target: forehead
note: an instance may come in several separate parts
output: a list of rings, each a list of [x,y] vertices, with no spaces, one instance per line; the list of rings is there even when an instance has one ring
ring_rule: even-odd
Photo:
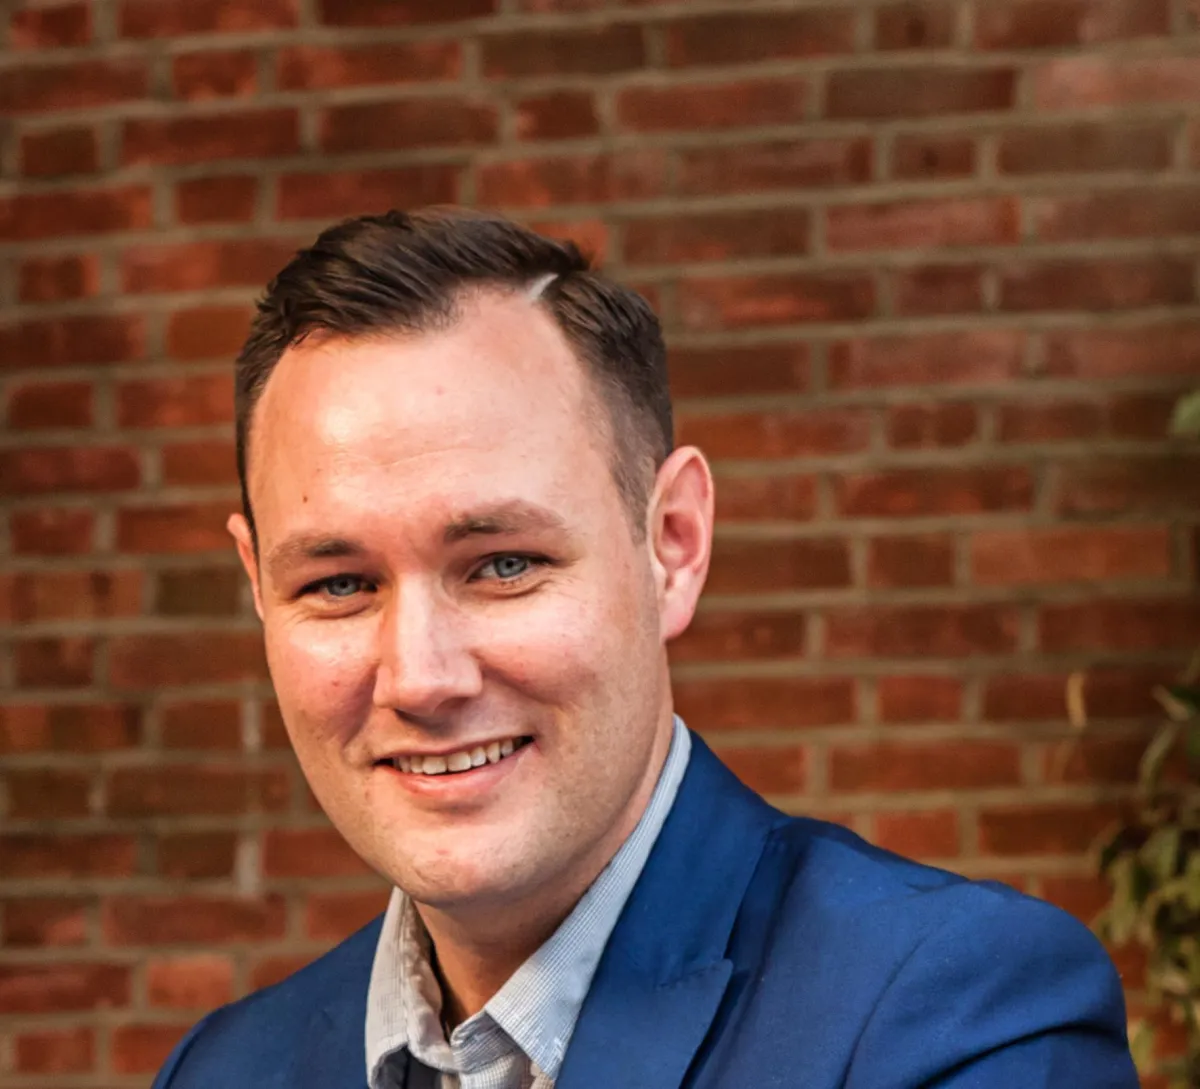
[[[489,500],[504,481],[556,493],[573,474],[576,488],[592,475],[608,476],[606,426],[588,378],[552,317],[519,297],[489,294],[463,300],[460,318],[448,328],[424,334],[314,340],[287,351],[269,380],[255,412],[250,453],[250,487],[256,517],[325,500],[366,501],[365,491],[375,491],[378,502],[401,491],[411,504],[420,496],[443,495],[452,506]]]

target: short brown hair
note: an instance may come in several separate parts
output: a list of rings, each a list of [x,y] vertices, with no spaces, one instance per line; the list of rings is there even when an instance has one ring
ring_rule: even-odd
[[[658,318],[642,296],[601,276],[574,243],[552,240],[499,216],[458,209],[438,208],[407,213],[398,211],[349,219],[322,232],[311,247],[300,251],[268,285],[236,364],[235,399],[237,461],[244,513],[257,540],[248,492],[248,450],[253,410],[271,374],[286,350],[314,334],[353,338],[391,332],[427,332],[453,325],[462,293],[477,287],[521,291],[546,280],[537,303],[551,313],[596,386],[611,428],[614,479],[631,516],[635,532],[640,531],[655,471],[672,449],[673,431],[664,342]]]

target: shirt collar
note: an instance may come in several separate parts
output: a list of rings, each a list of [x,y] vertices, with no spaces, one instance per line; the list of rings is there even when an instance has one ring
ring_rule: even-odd
[[[692,741],[681,720],[676,717],[668,756],[650,800],[637,826],[557,930],[513,975],[481,1011],[455,1030],[455,1040],[494,1025],[502,1029],[531,1061],[553,1081],[557,1077],[587,992],[611,933],[639,877],[673,803],[688,763]],[[452,1068],[452,1054],[440,1024],[441,997],[428,962],[428,940],[405,894],[394,889],[385,915],[369,982],[366,1027],[367,1076],[372,1086],[380,1084],[379,1072],[391,1055],[406,1047],[440,1069]]]

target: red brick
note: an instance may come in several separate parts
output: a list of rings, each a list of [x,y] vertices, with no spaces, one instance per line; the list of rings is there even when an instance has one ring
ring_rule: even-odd
[[[1097,803],[1089,804],[1053,803],[1037,805],[1025,802],[1020,808],[1009,806],[982,809],[979,815],[980,846],[983,852],[1003,857],[1060,854],[1078,855],[1090,849],[1098,838],[1112,823],[1118,814],[1114,806]]]
[[[920,517],[973,514],[1028,510],[1033,501],[1033,481],[1029,471],[1021,467],[990,466],[975,468],[900,469],[846,474],[834,480],[837,509],[845,517]]]
[[[138,57],[107,60],[91,59],[73,61],[67,64],[9,67],[0,73],[0,101],[5,104],[6,112],[14,114],[103,107],[145,98],[149,89],[146,62]]]
[[[233,113],[226,111],[214,115],[164,118],[140,118],[125,122],[122,137],[122,161],[124,165],[180,165],[230,159],[275,157],[293,154],[299,150],[298,116],[293,109],[276,108]]]
[[[0,359],[10,367],[40,370],[45,367],[128,362],[141,358],[145,351],[145,325],[140,315],[103,315],[68,316],[38,321],[27,321],[0,327]]]
[[[261,635],[256,631],[189,634],[134,635],[115,637],[110,641],[109,654],[110,680],[115,687],[144,690],[191,684],[214,684],[266,679],[266,674]],[[166,784],[168,790],[179,790],[176,784]]]
[[[763,63],[773,59],[810,57],[852,52],[855,47],[855,17],[851,10],[818,10],[805,11],[747,12],[706,15],[677,19],[665,25],[663,30],[667,65],[677,67]]]
[[[624,253],[627,264],[686,264],[742,258],[799,255],[808,252],[811,233],[811,215],[806,209],[780,209],[713,213],[629,220],[624,226]]]
[[[963,693],[961,680],[955,677],[916,675],[881,677],[877,682],[877,696],[881,721],[888,723],[957,722],[962,714]]]
[[[496,80],[512,78],[577,75],[605,75],[643,67],[646,61],[646,51],[642,27],[638,24],[609,24],[603,26],[579,29],[542,31],[527,29],[514,33],[489,35],[482,38],[482,65],[485,78]]]
[[[41,257],[29,257],[20,264],[19,300],[23,302],[56,302],[93,296],[99,292],[99,262],[95,254],[83,254]]]
[[[1043,583],[1168,577],[1172,568],[1172,539],[1168,530],[1157,528],[1090,528],[1072,528],[1001,530],[976,533],[971,542],[972,577],[980,585],[1022,585]]]
[[[91,5],[86,2],[62,3],[40,8],[27,8],[13,12],[9,27],[8,45],[15,50],[51,49],[87,45],[92,39]]]
[[[230,832],[171,833],[160,837],[157,846],[157,872],[164,878],[183,881],[229,878],[233,876],[236,864],[237,836]]]
[[[129,878],[136,872],[137,844],[133,835],[79,835],[56,832],[28,834],[0,834],[0,870],[8,879],[87,878]]]
[[[807,643],[805,615],[793,611],[777,612],[731,612],[706,609],[698,613],[684,634],[671,643],[671,661],[676,662],[783,659],[801,657],[805,654]]]
[[[404,26],[431,23],[450,23],[489,16],[496,13],[499,0],[319,0],[320,22],[336,26]]]
[[[151,191],[147,186],[134,185],[116,188],[20,193],[0,200],[0,242],[31,242],[49,238],[61,239],[75,235],[93,235],[148,228],[153,222]]]
[[[154,615],[177,617],[233,617],[239,613],[241,602],[241,572],[233,566],[211,568],[185,569],[163,571],[157,577],[154,604]]]
[[[1085,877],[1070,877],[1044,876],[1042,880],[1042,898],[1073,915],[1086,925],[1091,925],[1101,908],[1107,904],[1111,895],[1111,887],[1103,878],[1089,876]]]
[[[978,414],[974,405],[960,402],[935,402],[894,405],[887,410],[885,422],[889,445],[898,449],[926,449],[957,448],[969,443],[976,438],[978,429]]]
[[[870,444],[870,418],[864,411],[855,409],[807,409],[766,413],[710,414],[682,415],[676,423],[680,443],[700,445],[711,459],[773,459],[842,454],[864,450]]]
[[[869,273],[831,272],[820,274],[780,274],[749,277],[711,277],[684,280],[676,287],[682,326],[697,331],[751,326],[850,321],[871,317],[875,309],[875,288]]]
[[[679,713],[693,728],[713,730],[811,727],[849,723],[856,718],[856,703],[853,680],[841,677],[748,678],[678,682],[675,687],[676,707]]]
[[[874,587],[922,587],[951,585],[954,581],[955,556],[953,540],[949,537],[934,535],[907,535],[877,538],[869,541],[868,564],[868,584]]]
[[[831,658],[906,657],[910,656],[956,658],[1012,653],[1017,648],[1018,616],[1014,608],[986,604],[944,605],[878,606],[832,610],[826,614],[826,655]]]
[[[89,798],[92,776],[86,772],[54,768],[18,768],[7,770],[4,779],[8,798],[7,817],[16,820],[38,820],[87,817],[90,811]]]
[[[15,1069],[18,1073],[33,1074],[63,1074],[86,1073],[94,1068],[96,1052],[94,1030],[86,1026],[23,1032],[13,1037],[13,1051],[15,1058]]]
[[[50,965],[24,964],[0,964],[0,1013],[16,1015],[56,1014],[127,1006],[131,998],[131,971],[127,966],[99,963],[55,963]]]
[[[160,728],[164,747],[174,749],[215,750],[238,751],[242,748],[241,710],[237,702],[208,700],[173,703],[162,708],[160,714]]]
[[[1099,193],[1036,198],[1029,202],[1039,238],[1047,241],[1094,240],[1109,238],[1166,237],[1200,232],[1200,188],[1179,187],[1170,189],[1160,187],[1153,189],[1107,191]]]
[[[844,341],[834,345],[831,351],[829,382],[834,389],[868,389],[893,386],[1000,385],[1020,377],[1026,342],[1026,334],[1019,330],[982,330]]]
[[[206,1011],[229,1002],[234,998],[234,967],[230,957],[214,954],[187,955],[150,959],[145,966],[147,1000],[152,1007]]]
[[[811,95],[808,81],[777,78],[695,86],[691,85],[670,87],[651,86],[629,87],[617,93],[615,106],[617,121],[624,130],[635,132],[696,131],[731,128],[751,124],[756,126],[795,123],[806,118]]]
[[[761,191],[805,189],[860,184],[868,180],[872,173],[873,153],[871,141],[866,138],[801,139],[737,146],[686,148],[678,152],[677,191],[686,196],[736,194]]]
[[[921,133],[898,136],[892,146],[891,162],[892,176],[903,179],[937,179],[969,177],[975,173],[977,164],[977,151],[975,141],[969,136],[930,134]]]
[[[89,428],[93,422],[93,385],[88,382],[30,382],[10,387],[6,412],[8,426],[16,430],[56,428]]]
[[[93,680],[95,646],[91,639],[80,636],[75,637],[32,639],[17,643],[13,649],[13,654],[17,686],[23,688],[56,687],[70,688],[88,686]]]
[[[141,474],[136,451],[125,447],[59,447],[42,447],[0,451],[0,496],[42,495],[51,492],[96,492],[129,490],[138,486]]]
[[[125,1024],[117,1026],[112,1030],[110,1048],[111,1064],[117,1074],[154,1074],[166,1061],[174,1047],[185,1034],[190,1026],[186,1024],[155,1024]]]
[[[233,223],[248,223],[253,219],[257,207],[259,184],[255,177],[233,175],[188,179],[178,184],[175,189],[175,217],[181,224]]]
[[[499,129],[495,105],[471,99],[438,97],[419,99],[413,98],[389,102],[359,103],[329,107],[321,111],[318,121],[320,147],[325,152],[340,152],[465,146],[494,143]]]
[[[132,748],[139,743],[141,736],[140,716],[137,707],[119,704],[73,704],[51,705],[39,703],[30,706],[10,705],[0,708],[0,754],[19,752],[53,752],[91,753]]]
[[[1009,443],[1033,443],[1080,440],[1094,438],[1100,433],[1103,422],[1103,414],[1100,404],[1074,401],[1049,401],[1040,399],[1035,401],[1003,404],[997,408],[996,436],[999,441]]]
[[[594,96],[590,92],[562,90],[524,96],[514,101],[513,108],[516,139],[529,141],[571,139],[594,135],[600,131]]]
[[[112,571],[49,571],[16,573],[12,577],[10,614],[19,624],[53,620],[85,620],[135,616],[141,612],[143,577],[142,571],[125,569]]]
[[[811,350],[806,343],[771,343],[714,347],[672,347],[669,360],[672,393],[676,401],[691,397],[769,393],[802,392],[811,388]]]
[[[9,524],[11,545],[15,555],[77,555],[92,551],[94,537],[95,515],[92,510],[71,508],[44,508],[15,511],[11,514]]]
[[[1180,377],[1189,379],[1200,372],[1200,329],[1192,321],[1175,324],[1115,328],[1088,328],[1058,332],[1047,336],[1045,369],[1050,376],[1096,381],[1126,378]]]
[[[999,137],[996,162],[1001,173],[1021,175],[1052,173],[1131,171],[1156,171],[1167,167],[1171,162],[1174,138],[1173,125],[1161,122],[1123,122],[1107,119],[1102,122],[1083,122],[1037,126],[1005,132]]]
[[[1062,725],[1067,719],[1066,695],[1067,675],[1063,674],[1013,674],[989,678],[984,686],[983,713],[986,721],[1049,721]],[[1168,683],[1174,674],[1169,667],[1127,667],[1105,666],[1090,669],[1086,676],[1086,696],[1089,715],[1101,719],[1145,719],[1148,714],[1162,713],[1151,693],[1155,684]]]
[[[108,812],[112,817],[231,816],[261,808],[259,800],[265,790],[270,795],[272,788],[270,772],[256,771],[236,766],[176,764],[160,764],[146,768],[116,768],[108,777]],[[176,669],[168,682],[178,682],[180,670]]]
[[[0,901],[2,908],[3,928],[0,932],[0,944],[9,948],[56,948],[82,945],[87,941],[88,921],[87,902],[77,899],[43,898],[24,898]]]
[[[396,85],[409,82],[421,82],[458,79],[462,69],[462,45],[456,41],[418,41],[350,47],[316,46],[291,46],[280,50],[277,57],[276,82],[281,90],[315,90],[374,84]]]
[[[126,428],[174,428],[231,422],[233,417],[233,382],[231,373],[199,376],[126,382],[117,387],[117,416],[119,426]]]
[[[285,929],[285,904],[282,897],[206,896],[124,896],[110,898],[103,907],[104,933],[108,942],[114,946],[195,944],[218,945],[242,942],[260,942],[282,937]]]
[[[234,484],[238,481],[233,443],[221,440],[176,443],[162,447],[162,463],[163,483],[169,485],[207,485]]]
[[[175,96],[183,100],[198,101],[236,97],[252,97],[258,90],[258,59],[255,53],[248,51],[205,51],[176,55],[172,61],[172,84]]]
[[[1157,440],[1167,433],[1177,397],[1169,393],[1155,393],[1141,394],[1133,393],[1112,398],[1107,407],[1106,418],[1109,431],[1113,436],[1120,438]]]
[[[121,37],[136,38],[165,38],[208,33],[241,33],[291,28],[297,24],[296,0],[259,0],[235,2],[228,0],[124,0],[118,17]]]
[[[85,126],[28,133],[21,139],[21,172],[26,175],[42,177],[94,173],[99,169],[99,150],[95,131]]]
[[[384,170],[362,170],[327,173],[288,174],[279,178],[278,215],[283,220],[310,218],[331,219],[400,207],[410,207],[434,204],[454,203],[459,196],[460,168],[445,164],[423,164]]]
[[[646,199],[666,192],[666,157],[657,149],[638,149],[608,154],[536,159],[480,164],[477,168],[477,197],[482,204],[504,207],[535,207],[560,204],[593,203]]]
[[[1033,49],[1096,43],[1149,35],[1163,35],[1169,32],[1168,0],[1139,0],[1135,5],[1119,0],[1039,0],[1035,3],[1027,0],[991,0],[976,13],[975,42],[978,48],[993,50]]]
[[[311,895],[307,898],[304,916],[304,931],[308,938],[325,942],[339,941],[366,925],[382,913],[386,907],[389,893],[385,888],[366,892],[334,893]]]
[[[870,205],[847,205],[831,207],[827,212],[826,243],[833,251],[990,245],[1016,242],[1019,226],[1016,202],[1010,198],[990,199],[943,199],[928,201],[907,201]]]
[[[251,989],[256,990],[275,985],[297,972],[311,962],[312,958],[300,955],[266,957],[253,963],[249,971],[248,982]]]
[[[926,790],[981,790],[1020,785],[1020,749],[1013,743],[956,740],[919,743],[886,742],[877,744],[834,747],[830,752],[829,783],[834,792],[856,792],[862,791],[905,793]]]
[[[944,48],[954,44],[957,13],[955,5],[947,2],[907,2],[890,4],[875,11],[875,48],[882,50],[900,50]]]
[[[812,476],[801,474],[788,474],[783,476],[719,478],[716,490],[716,519],[719,524],[750,522],[785,522],[808,521],[815,517],[817,510],[817,483]]]
[[[272,829],[263,833],[262,862],[264,876],[271,878],[326,878],[364,875],[371,873],[370,869],[352,850],[334,829],[322,827],[311,829]]]
[[[826,94],[826,116],[836,119],[878,119],[934,116],[1010,109],[1014,105],[1015,73],[1011,68],[962,68],[925,65],[919,68],[836,70],[830,74]]]
[[[117,510],[117,546],[120,551],[139,554],[158,553],[190,553],[227,550],[231,542],[224,525],[235,508],[233,501],[226,503],[219,503],[129,508]]]
[[[945,264],[922,266],[892,271],[890,278],[893,311],[899,316],[927,316],[931,315],[980,312],[983,308],[983,289],[982,270],[978,266]]]
[[[242,238],[136,247],[125,251],[121,260],[123,289],[130,293],[194,291],[231,286],[260,286],[274,276],[296,250],[296,243],[283,239],[264,239]],[[208,325],[218,308],[205,308],[203,322]],[[226,313],[249,314],[248,308],[219,308]]]
[[[715,594],[776,593],[809,589],[846,587],[850,582],[849,552],[846,542],[841,540],[807,538],[759,541],[720,537],[714,542],[712,568],[707,584],[709,592]]]
[[[1047,747],[1042,756],[1042,778],[1049,784],[1131,785],[1137,781],[1140,759],[1150,741],[1146,729],[1142,728],[1132,733],[1125,732],[1108,734],[1094,733],[1085,735],[1077,734]]]
[[[248,332],[253,313],[252,308],[241,306],[202,306],[173,312],[168,318],[166,334],[166,349],[169,357],[182,362],[192,362],[223,358],[232,359],[240,350]],[[239,251],[203,250],[211,265],[200,274],[218,279],[234,277]],[[260,269],[270,267],[272,271],[261,282],[266,282],[286,262],[280,251],[271,255],[263,255]],[[134,273],[138,278],[149,273],[149,268],[144,267]]]
[[[1180,454],[1166,457],[1129,457],[1117,459],[1093,458],[1061,465],[1056,469],[1053,486],[1056,510],[1065,515],[1091,515],[1108,512],[1178,513],[1193,512],[1200,501],[1200,457]]]
[[[958,814],[954,810],[910,811],[876,813],[870,839],[875,845],[911,858],[924,859],[952,858],[960,855],[961,843]]]
[[[1194,646],[1200,626],[1200,602],[1191,597],[1124,600],[1101,599],[1084,602],[1043,606],[1039,615],[1039,645],[1048,653],[1103,650],[1119,651],[1186,650]]]
[[[760,794],[771,795],[795,794],[805,791],[808,784],[807,755],[803,747],[790,746],[719,748],[716,755],[746,786]]]

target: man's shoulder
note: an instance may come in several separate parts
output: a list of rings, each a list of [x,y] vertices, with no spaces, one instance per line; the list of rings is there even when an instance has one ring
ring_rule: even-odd
[[[337,1022],[362,1026],[365,1015],[366,990],[380,927],[379,917],[317,959],[281,981],[216,1010],[205,1017],[180,1044],[164,1066],[155,1087],[182,1089],[217,1084],[216,1077],[231,1089],[242,1084],[265,1084],[265,1079],[279,1075],[296,1061],[298,1042],[317,1029],[316,1019],[326,1010],[335,1015]],[[226,1080],[236,1075],[238,1082]]]

